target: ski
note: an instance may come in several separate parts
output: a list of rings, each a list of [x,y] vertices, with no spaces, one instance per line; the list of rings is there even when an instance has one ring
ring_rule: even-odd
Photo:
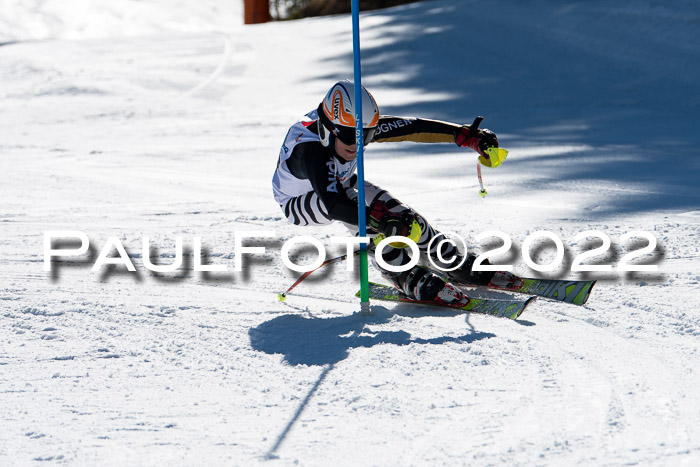
[[[525,300],[513,299],[505,299],[473,298],[467,296],[468,300],[467,305],[453,306],[431,301],[421,301],[412,299],[402,293],[395,287],[369,282],[369,296],[374,299],[381,300],[426,305],[471,312],[483,313],[501,317],[506,317],[512,319],[516,319],[522,314],[525,309],[536,297],[531,297]],[[360,291],[355,295],[359,297]]]
[[[596,282],[595,280],[586,281],[524,278],[517,277],[507,273],[497,273],[493,280],[489,283],[487,287],[512,292],[522,293],[555,300],[577,305],[582,305],[586,303]],[[454,284],[464,286],[475,286],[475,284],[454,279],[450,279]],[[510,278],[505,282],[498,282],[499,274]]]
[[[593,287],[597,280],[584,281],[528,278],[523,278],[507,273],[499,272],[487,287],[500,290],[531,295],[577,305],[584,305],[589,298]],[[346,254],[326,261],[317,268],[304,274],[291,286],[285,292],[277,294],[279,301],[284,301],[290,292],[313,272],[329,264],[348,259]],[[456,285],[474,287],[479,285],[470,282],[448,277],[446,273],[422,266],[442,276],[448,281]]]

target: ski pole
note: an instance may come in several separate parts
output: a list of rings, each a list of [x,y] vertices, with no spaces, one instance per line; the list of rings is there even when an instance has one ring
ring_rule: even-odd
[[[339,262],[347,259],[348,255],[346,254],[341,256],[324,261],[321,265],[316,268],[306,272],[299,277],[286,291],[282,293],[278,293],[278,300],[283,303],[286,299],[286,296],[298,285],[314,272],[329,264]],[[359,251],[354,251],[353,256],[359,255]]]
[[[470,127],[470,135],[471,137],[471,132],[477,132],[478,135],[478,128],[481,123],[482,122],[484,117],[480,116],[477,116],[474,121]]]
[[[481,197],[485,197],[488,193],[485,189],[482,178],[481,167],[479,162],[477,161],[476,166],[477,164],[477,173],[480,186],[481,190],[480,188],[479,194]]]
[[[487,194],[487,192],[485,189],[482,178],[481,168],[479,163],[477,160],[477,173],[480,186],[480,190],[479,195],[484,198]],[[483,120],[483,116],[477,116],[472,124],[470,128],[470,135],[473,131],[478,134],[478,128]]]

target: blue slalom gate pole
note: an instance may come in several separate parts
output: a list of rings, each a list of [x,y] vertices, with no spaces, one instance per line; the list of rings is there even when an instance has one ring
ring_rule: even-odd
[[[351,0],[353,40],[354,78],[356,137],[357,170],[358,182],[358,225],[360,238],[366,237],[366,219],[365,196],[363,135],[362,102],[361,69],[359,25],[359,0]],[[361,287],[360,291],[361,307],[361,314],[366,315],[370,314],[368,267],[368,261],[367,244],[363,242],[360,246],[359,254]]]

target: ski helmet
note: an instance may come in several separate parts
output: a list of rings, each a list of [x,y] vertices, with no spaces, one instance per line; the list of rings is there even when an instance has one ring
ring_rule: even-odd
[[[335,137],[345,144],[352,145],[356,143],[355,128],[355,87],[353,82],[349,80],[342,80],[333,85],[318,108],[319,124],[318,129],[321,142],[326,147],[333,147],[332,138]],[[379,119],[379,110],[376,102],[372,95],[362,86],[362,114],[364,137],[364,145],[371,141],[376,131]]]

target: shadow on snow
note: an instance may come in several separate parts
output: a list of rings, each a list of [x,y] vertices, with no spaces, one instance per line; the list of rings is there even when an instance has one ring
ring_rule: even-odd
[[[367,348],[383,344],[401,345],[418,344],[429,344],[438,345],[450,342],[469,343],[479,340],[494,337],[495,334],[473,330],[459,337],[444,337],[425,339],[412,337],[407,331],[384,331],[374,332],[366,327],[387,323],[396,315],[415,318],[430,316],[456,316],[461,313],[449,311],[431,311],[419,306],[399,304],[392,311],[382,307],[374,306],[372,316],[367,317],[357,313],[347,316],[327,318],[302,316],[297,314],[279,316],[250,329],[249,334],[253,349],[270,354],[283,354],[285,362],[291,365],[321,365],[334,364],[346,358],[350,349],[363,347]]]

